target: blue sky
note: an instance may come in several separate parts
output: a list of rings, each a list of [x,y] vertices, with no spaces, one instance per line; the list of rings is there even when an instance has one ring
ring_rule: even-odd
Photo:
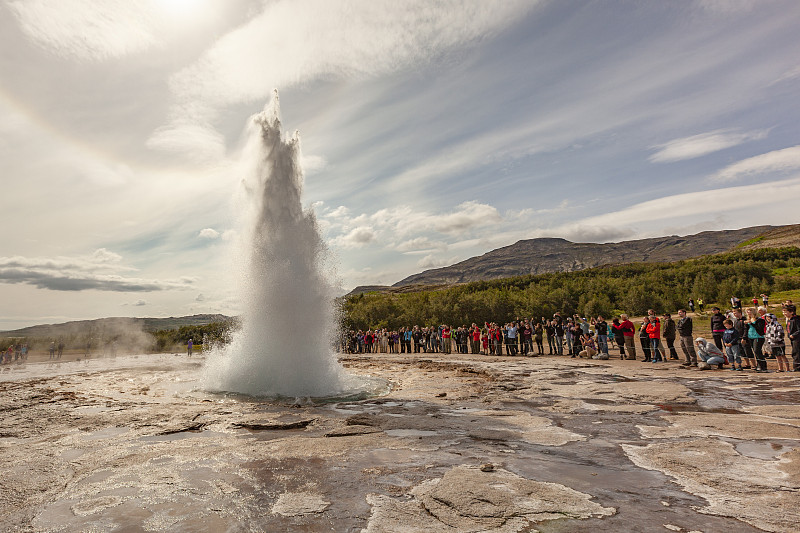
[[[303,201],[315,210],[343,290],[362,284],[391,284],[423,269],[446,265],[529,237],[556,236],[584,242],[602,242],[757,225],[800,223],[800,3],[793,1],[460,1],[50,0],[0,1],[0,155],[4,202],[0,262],[0,329],[102,316],[174,316],[204,312],[236,313],[239,309],[231,273],[237,271],[237,196],[244,166],[241,156],[245,123],[279,88],[284,128],[300,131],[306,179]]]

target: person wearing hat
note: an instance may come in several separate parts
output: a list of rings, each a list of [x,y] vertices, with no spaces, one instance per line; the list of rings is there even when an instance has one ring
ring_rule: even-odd
[[[695,338],[695,344],[697,348],[697,355],[700,362],[697,367],[702,370],[710,369],[713,365],[717,365],[719,369],[722,369],[725,361],[722,351],[713,344],[708,342],[705,338],[701,337]]]
[[[777,372],[788,372],[790,368],[785,353],[785,348],[784,331],[782,326],[776,315],[770,313],[765,315],[766,324],[765,331],[765,342],[772,355],[774,356],[778,364],[778,368]]]

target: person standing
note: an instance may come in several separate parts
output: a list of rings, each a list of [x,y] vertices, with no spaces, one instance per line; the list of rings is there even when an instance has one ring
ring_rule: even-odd
[[[500,356],[502,355],[502,351],[503,333],[499,325],[493,322],[492,329],[492,338],[494,349],[495,355]]]
[[[725,319],[723,323],[726,329],[723,334],[722,340],[725,347],[725,351],[728,359],[731,365],[731,370],[743,371],[742,365],[740,336],[738,332],[734,327],[733,321],[729,319]]]
[[[584,337],[583,330],[580,323],[578,321],[574,321],[572,326],[571,331],[573,339],[572,342],[572,357],[578,357],[583,347],[582,341]]]
[[[674,346],[674,344],[676,337],[676,323],[671,319],[671,315],[665,312],[664,316],[663,333],[663,337],[666,343],[670,353],[670,359],[677,360],[679,359],[677,352]]]
[[[662,362],[665,361],[665,356],[662,349],[660,340],[661,338],[661,325],[659,320],[651,309],[649,312],[649,323],[646,329],[648,335],[650,339],[652,363]]]
[[[634,339],[636,331],[634,324],[629,319],[628,314],[620,314],[621,319],[620,328],[622,330],[626,352],[626,358],[629,360],[636,360],[636,352],[635,339]]]
[[[541,323],[537,322],[534,327],[533,335],[536,343],[539,356],[544,355],[543,338],[544,327]],[[548,335],[548,339],[550,338]],[[552,344],[551,349],[552,351]]]
[[[555,326],[554,324],[555,334],[555,341],[556,351],[557,355],[563,355],[563,350],[564,328],[563,323],[559,320],[555,320]]]
[[[697,366],[697,356],[694,347],[694,342],[692,337],[693,333],[693,325],[691,317],[689,317],[684,309],[678,310],[679,320],[676,325],[677,332],[680,337],[680,344],[685,357],[685,362],[681,365],[686,367]]]
[[[783,313],[787,320],[786,333],[792,348],[793,370],[795,372],[800,372],[800,318],[796,314],[796,306],[793,304],[786,304],[783,308]]]
[[[688,301],[688,305],[692,313],[693,312],[695,311],[695,304],[693,299],[691,297]]]
[[[619,318],[613,317],[611,327],[610,325],[611,334],[613,334],[615,342],[617,345],[620,352],[620,359],[625,359],[625,345],[624,334],[622,330]]]
[[[471,353],[476,354],[480,353],[480,340],[481,334],[480,330],[474,322],[471,328],[470,334],[471,340]]]
[[[734,327],[739,335],[739,342],[741,355],[744,362],[743,369],[758,369],[757,365],[750,341],[746,334],[749,327],[743,317],[742,311],[738,309],[733,309],[733,318],[731,318]]]
[[[651,346],[649,334],[647,328],[650,324],[650,320],[648,316],[645,316],[641,325],[639,329],[638,335],[641,346],[644,353],[644,357],[643,362],[651,362]]]
[[[788,372],[790,368],[788,361],[785,355],[785,350],[784,331],[782,326],[776,316],[772,314],[767,314],[765,318],[766,320],[766,326],[765,333],[766,345],[776,359],[778,366],[777,372]]]
[[[595,332],[597,336],[598,351],[608,356],[608,324],[600,314],[596,319],[592,321],[595,328]]]
[[[509,352],[508,355],[515,356],[517,355],[517,335],[518,329],[515,323],[509,323],[506,327],[507,338],[508,342],[507,351]]]
[[[190,358],[192,356],[193,346],[193,342],[192,338],[189,338],[187,345],[187,354]]]
[[[722,337],[725,331],[724,322],[725,318],[718,307],[712,307],[712,314],[710,320],[710,327],[714,343],[721,352],[723,349]]]
[[[451,354],[451,328],[447,325],[443,325],[441,330],[442,344],[442,349],[443,353],[447,354]]]
[[[55,358],[56,346],[55,341],[52,341],[50,346],[49,349],[49,359],[51,359],[51,360]]]
[[[703,299],[701,298],[700,297],[697,301],[698,308],[701,313],[704,311],[705,303]]]

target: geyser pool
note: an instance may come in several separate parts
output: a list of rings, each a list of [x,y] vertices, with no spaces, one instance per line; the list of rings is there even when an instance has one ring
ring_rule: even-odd
[[[300,145],[297,133],[287,140],[282,137],[278,95],[276,91],[271,102],[249,120],[244,156],[248,169],[244,180],[246,201],[242,207],[241,271],[242,325],[228,345],[213,351],[207,356],[203,381],[205,390],[275,397],[319,397],[346,396],[382,386],[367,378],[348,375],[338,362],[332,346],[337,331],[334,310],[332,286],[323,268],[326,248],[321,238],[313,210],[301,207],[303,172],[299,162]]]

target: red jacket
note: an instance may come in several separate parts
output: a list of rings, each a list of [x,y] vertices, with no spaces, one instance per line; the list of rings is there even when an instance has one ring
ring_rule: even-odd
[[[655,317],[651,323],[647,325],[646,330],[648,334],[651,339],[660,339],[661,335],[661,330],[660,321]]]
[[[620,325],[620,329],[622,329],[624,336],[629,337],[633,337],[635,333],[635,328],[633,324],[630,320],[624,320]]]

